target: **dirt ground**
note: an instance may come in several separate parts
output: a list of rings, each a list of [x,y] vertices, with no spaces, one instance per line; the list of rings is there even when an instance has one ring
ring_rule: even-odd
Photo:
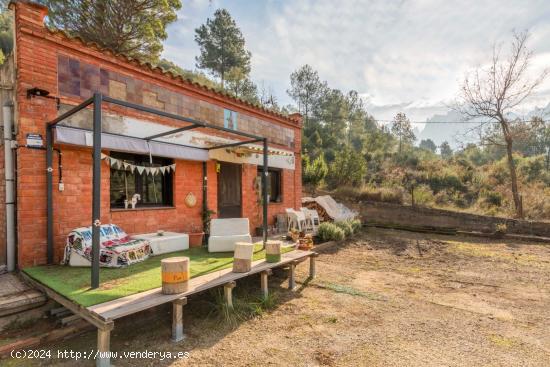
[[[208,294],[190,300],[184,311],[187,340],[177,344],[170,343],[170,309],[162,308],[136,315],[117,324],[111,340],[112,351],[138,351],[189,352],[189,358],[173,360],[113,360],[114,366],[290,366],[550,366],[550,245],[478,238],[433,235],[377,229],[369,229],[354,238],[323,252],[318,259],[317,278],[300,286],[294,293],[286,290],[284,272],[270,278],[270,287],[274,295],[268,311],[257,311],[257,316],[230,325],[215,315],[220,306],[215,296]],[[93,361],[79,361],[57,359],[57,350],[85,351],[95,348],[95,332],[89,332],[80,337],[43,348],[54,351],[53,359],[46,361],[2,360],[0,364],[13,365],[94,365]],[[236,285],[240,292],[258,292],[259,279],[253,278],[246,283]],[[308,267],[305,263],[298,266],[298,281],[307,279]]]

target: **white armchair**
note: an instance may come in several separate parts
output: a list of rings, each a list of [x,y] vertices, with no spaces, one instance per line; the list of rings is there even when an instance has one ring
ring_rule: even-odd
[[[252,239],[249,230],[249,222],[248,218],[229,218],[225,219],[212,219],[210,225],[210,234],[208,242],[208,252],[225,252],[234,251],[236,242],[243,242],[252,243]]]
[[[302,206],[301,210],[304,214],[306,219],[306,230],[311,230],[311,232],[315,235],[317,234],[317,230],[319,225],[320,225],[320,219],[318,214],[316,210],[311,209],[303,207]]]
[[[306,228],[306,218],[305,214],[301,211],[297,211],[291,208],[287,208],[286,211],[288,222],[288,232],[292,229],[296,229],[299,231],[304,231]]]

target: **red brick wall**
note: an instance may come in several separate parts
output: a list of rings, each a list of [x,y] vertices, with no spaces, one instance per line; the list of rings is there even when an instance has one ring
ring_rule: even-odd
[[[147,68],[82,43],[44,29],[43,20],[46,11],[43,7],[18,1],[15,7],[17,82],[17,109],[16,120],[19,125],[18,141],[21,147],[18,151],[17,169],[18,229],[18,263],[20,267],[46,263],[46,192],[45,151],[24,148],[26,133],[38,133],[44,136],[46,123],[57,116],[55,101],[42,98],[26,99],[26,89],[36,87],[48,90],[53,95],[58,95],[58,54],[69,55],[92,65],[108,68],[145,82],[152,83],[202,101],[206,101],[278,125],[294,129],[296,161],[296,170],[284,170],[283,175],[283,202],[269,205],[269,222],[273,223],[273,216],[287,207],[299,207],[301,191],[300,143],[301,123],[298,117],[286,118],[257,108],[184,81],[167,76],[157,70]],[[174,176],[174,208],[132,210],[132,211],[109,210],[109,166],[102,164],[102,223],[117,223],[130,234],[150,232],[160,229],[186,232],[191,230],[192,225],[201,226],[202,194],[202,162],[176,161],[177,167]],[[54,153],[54,212],[55,262],[62,258],[65,237],[72,228],[91,225],[92,159],[90,149],[60,146],[63,154],[63,174],[65,189],[62,193],[57,190],[57,153]],[[243,214],[251,219],[251,229],[260,224],[253,183],[257,168],[253,165],[243,165]],[[217,211],[217,182],[215,162],[208,162],[208,207]],[[168,121],[118,108],[109,108],[112,112],[168,123]],[[189,209],[184,203],[185,196],[192,191],[197,198],[197,205]],[[73,104],[80,102],[79,98],[62,98],[62,103]],[[281,146],[269,144],[276,148]]]

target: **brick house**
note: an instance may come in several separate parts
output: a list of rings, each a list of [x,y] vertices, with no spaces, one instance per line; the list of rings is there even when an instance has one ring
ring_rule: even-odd
[[[46,151],[39,146],[46,135],[46,123],[98,92],[103,95],[240,132],[259,134],[267,138],[269,146],[268,223],[273,225],[277,214],[283,213],[285,208],[299,208],[301,204],[301,118],[298,114],[287,116],[270,111],[205,87],[154,67],[70,37],[62,32],[47,29],[44,24],[47,8],[25,0],[11,2],[10,9],[14,12],[15,44],[12,60],[15,74],[12,96],[3,96],[2,105],[11,100],[15,148],[15,219],[16,265],[20,268],[47,263],[46,172]],[[252,143],[245,147],[211,150],[206,161],[166,154],[159,156],[129,150],[103,149],[105,155],[134,165],[167,166],[175,165],[175,170],[156,176],[118,170],[106,164],[101,164],[101,222],[117,224],[130,234],[154,232],[160,229],[179,232],[192,232],[202,229],[203,198],[216,217],[249,217],[251,234],[262,222],[261,206],[258,199],[257,179],[262,155]],[[57,263],[62,259],[66,235],[74,228],[91,225],[92,211],[92,156],[89,144],[57,136],[53,161],[53,233],[54,237],[53,262]],[[151,126],[182,127],[169,118],[106,104],[102,112],[104,130],[114,134],[122,130],[146,130]],[[227,132],[208,134],[202,131],[187,131],[177,137],[191,146],[234,140]],[[75,128],[90,122],[91,110],[84,110],[70,121]],[[6,225],[2,225],[0,260],[6,262]],[[125,208],[124,199],[129,199],[134,193],[142,196],[135,209]],[[5,180],[0,185],[0,202],[5,202]],[[0,169],[4,166],[4,151],[1,151]],[[202,194],[205,181],[207,196]],[[0,219],[6,221],[3,210]],[[203,169],[207,179],[203,181]]]

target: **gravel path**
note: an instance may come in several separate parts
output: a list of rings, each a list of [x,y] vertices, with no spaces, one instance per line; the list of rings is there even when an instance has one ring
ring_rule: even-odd
[[[114,366],[150,365],[155,366],[320,366],[550,366],[550,245],[485,240],[477,238],[455,237],[370,229],[355,238],[324,252],[318,259],[318,278],[294,292],[285,291],[284,273],[270,278],[270,287],[275,293],[276,303],[271,310],[251,319],[240,321],[236,327],[229,327],[209,315],[214,301],[212,296],[206,295],[191,301],[185,309],[184,321],[188,338],[181,344],[170,344],[169,308],[163,308],[140,314],[117,325],[112,341],[113,351],[188,351],[191,358],[179,360],[115,361]],[[82,350],[95,346],[95,333],[88,333],[82,337],[46,348]],[[257,291],[260,279],[251,279],[249,283],[236,287],[251,292]],[[298,281],[307,278],[308,266],[298,265]],[[45,364],[71,365],[75,362],[54,360]],[[94,365],[90,361],[78,365]]]

